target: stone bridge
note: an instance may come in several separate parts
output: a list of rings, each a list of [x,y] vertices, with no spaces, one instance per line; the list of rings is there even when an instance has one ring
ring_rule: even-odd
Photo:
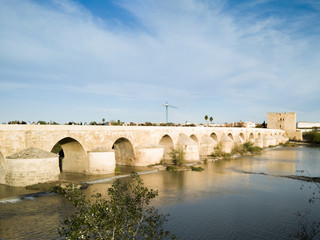
[[[73,172],[91,174],[105,174],[113,172],[116,165],[146,166],[158,163],[163,159],[169,159],[171,149],[179,147],[184,148],[186,161],[196,161],[213,153],[216,145],[222,143],[224,152],[230,152],[235,145],[244,143],[249,141],[260,147],[267,147],[271,145],[277,145],[288,140],[283,130],[250,128],[225,128],[203,127],[140,127],[94,126],[46,125],[0,125],[0,183],[17,186],[21,186],[56,179],[60,172]],[[47,157],[33,155],[29,153],[33,148],[49,153]]]

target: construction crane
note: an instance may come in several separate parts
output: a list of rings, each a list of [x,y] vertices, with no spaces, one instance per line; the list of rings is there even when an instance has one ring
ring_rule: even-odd
[[[165,104],[162,105],[166,107],[166,123],[168,123],[168,109],[169,107],[173,108],[177,108],[177,107],[169,105],[168,104],[167,100]]]

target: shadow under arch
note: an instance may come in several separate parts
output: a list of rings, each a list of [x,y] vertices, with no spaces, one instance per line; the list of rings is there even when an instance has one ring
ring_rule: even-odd
[[[233,141],[234,141],[234,138],[232,134],[233,133],[229,133],[227,136]]]
[[[252,133],[250,133],[249,138],[250,141],[253,141],[254,139],[254,134]]]
[[[133,147],[132,143],[126,138],[122,137],[120,138],[118,138],[114,143],[112,147],[113,150],[114,148],[115,154],[116,164],[121,165],[125,165],[130,166],[134,165],[135,160],[135,156]]]
[[[197,137],[193,134],[189,137],[196,142],[198,145],[199,142]]]
[[[218,141],[218,135],[217,137],[216,133],[211,133],[210,137],[216,141],[217,143]]]
[[[170,158],[170,153],[174,147],[174,144],[172,138],[168,135],[167,134],[163,136],[160,141],[159,144],[160,145],[164,147],[164,156],[163,156],[165,160],[171,159]]]
[[[59,164],[60,172],[73,172],[82,173],[86,171],[87,161],[87,159],[85,151],[82,145],[76,140],[70,137],[66,137],[57,142],[52,149],[51,152],[55,153],[59,155]]]
[[[241,133],[240,132],[239,137],[243,144],[245,141],[245,137],[243,133]]]

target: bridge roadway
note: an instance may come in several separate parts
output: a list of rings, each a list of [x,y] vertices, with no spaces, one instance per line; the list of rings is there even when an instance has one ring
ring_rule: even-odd
[[[288,140],[283,130],[254,128],[226,128],[204,127],[158,127],[126,126],[95,126],[63,125],[0,125],[0,183],[16,185],[12,179],[16,179],[19,171],[20,176],[26,174],[33,175],[30,172],[47,173],[49,168],[55,168],[53,175],[62,172],[75,172],[91,174],[104,174],[114,172],[116,164],[122,165],[145,166],[158,163],[163,159],[168,159],[171,149],[180,146],[184,149],[186,161],[196,161],[213,153],[214,147],[221,143],[225,152],[230,152],[235,145],[249,141],[260,147],[267,147],[271,145],[277,145]],[[31,157],[35,159],[17,159],[20,151],[24,151],[29,148],[34,148],[49,152],[55,153],[53,163],[47,163],[51,158]],[[34,174],[32,178],[38,178]]]

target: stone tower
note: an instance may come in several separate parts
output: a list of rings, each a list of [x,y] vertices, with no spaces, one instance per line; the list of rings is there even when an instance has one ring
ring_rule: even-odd
[[[302,133],[296,130],[296,115],[295,111],[290,113],[267,113],[267,128],[270,129],[279,129],[284,130],[289,138],[289,139],[294,140],[302,140]]]

